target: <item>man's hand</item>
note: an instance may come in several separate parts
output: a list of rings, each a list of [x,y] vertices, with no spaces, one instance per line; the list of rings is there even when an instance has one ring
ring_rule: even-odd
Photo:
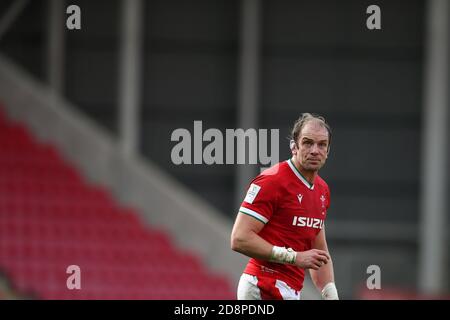
[[[301,252],[297,252],[295,264],[297,266],[304,269],[309,269],[318,270],[323,264],[327,264],[331,256],[326,251],[315,249],[310,250]]]

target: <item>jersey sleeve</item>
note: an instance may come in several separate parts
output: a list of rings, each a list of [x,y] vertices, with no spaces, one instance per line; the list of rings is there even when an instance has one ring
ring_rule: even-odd
[[[251,182],[245,197],[240,207],[239,212],[251,216],[265,224],[270,220],[277,205],[277,188],[273,175],[260,175]]]

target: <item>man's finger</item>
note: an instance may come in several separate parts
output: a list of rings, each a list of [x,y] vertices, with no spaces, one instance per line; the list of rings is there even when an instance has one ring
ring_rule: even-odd
[[[317,250],[317,253],[321,255],[321,256],[325,256],[327,259],[328,260],[332,259],[331,258],[328,252],[321,250]]]
[[[316,267],[317,265],[317,269],[318,269],[323,266],[323,263],[321,262],[315,262]]]
[[[321,263],[326,263],[324,264],[328,263],[328,260],[326,256],[321,255],[317,255],[316,259]]]

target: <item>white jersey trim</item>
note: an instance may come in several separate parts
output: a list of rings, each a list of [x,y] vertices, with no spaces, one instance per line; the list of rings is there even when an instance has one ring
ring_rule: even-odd
[[[239,210],[239,211],[243,213],[251,216],[259,220],[265,224],[268,222],[268,219],[266,218],[262,215],[252,210],[241,206]]]
[[[308,189],[313,190],[314,188],[314,184],[310,184],[300,173],[297,168],[293,165],[292,161],[290,159],[286,161],[293,172],[299,179]]]

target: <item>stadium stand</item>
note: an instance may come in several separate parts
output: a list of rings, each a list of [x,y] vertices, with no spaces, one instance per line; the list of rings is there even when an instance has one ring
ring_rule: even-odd
[[[228,278],[209,271],[195,254],[177,248],[165,231],[151,228],[140,219],[139,213],[133,209],[122,206],[103,188],[89,184],[74,167],[67,163],[53,146],[38,142],[23,125],[12,122],[5,117],[0,106],[0,272],[6,275],[14,290],[27,297],[42,299],[234,299],[234,294]],[[67,280],[71,275],[65,272],[70,265],[78,265],[81,270],[81,290],[68,290]],[[0,292],[0,298],[9,297],[6,293]]]

